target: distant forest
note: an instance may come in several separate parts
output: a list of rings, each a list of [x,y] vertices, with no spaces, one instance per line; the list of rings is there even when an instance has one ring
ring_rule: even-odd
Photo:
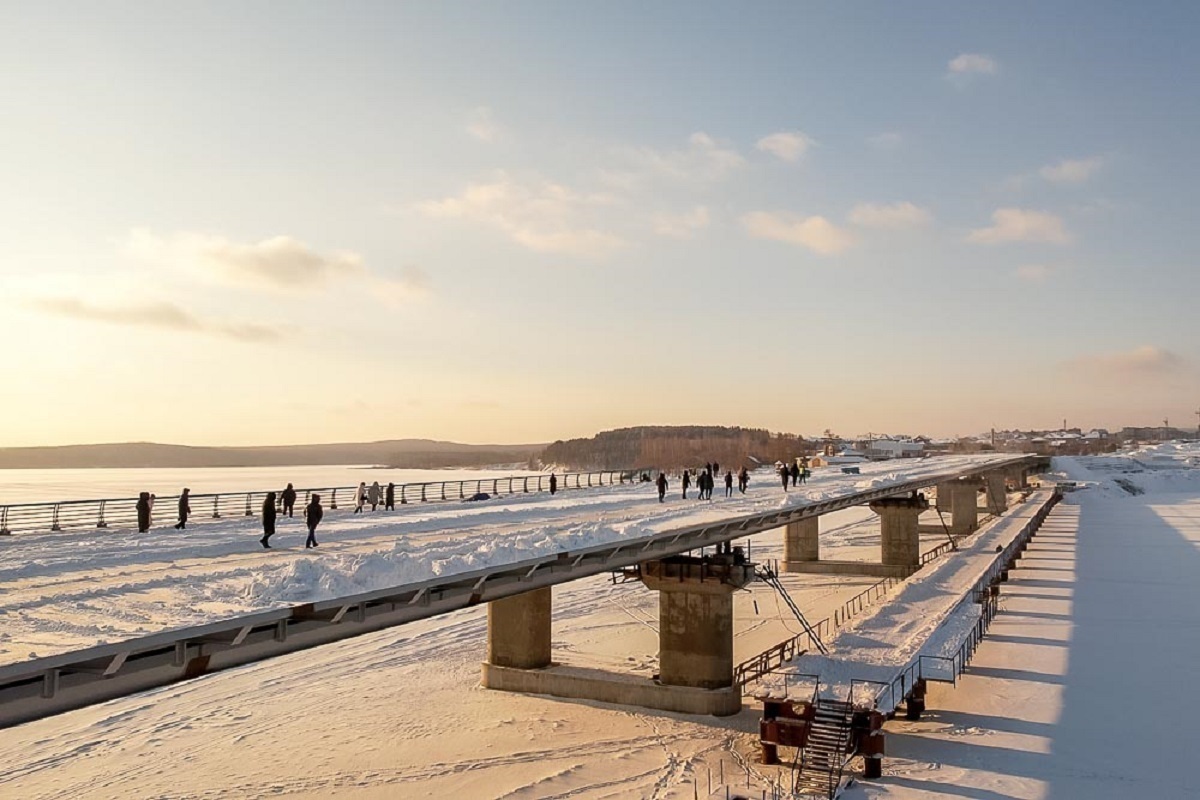
[[[788,459],[812,451],[814,444],[792,434],[775,434],[763,429],[713,426],[643,426],[602,432],[592,437],[556,442],[546,447],[541,456],[542,463],[573,470],[604,469],[636,469],[659,468],[670,470],[714,462],[733,468],[745,465],[752,468],[755,460],[766,463]]]
[[[536,457],[545,445],[469,445],[432,440],[407,439],[362,443],[251,447],[197,447],[150,443],[133,443],[17,448],[0,448],[0,468],[147,468],[284,466],[294,465],[367,464],[419,469],[483,466],[502,464],[525,464]]]

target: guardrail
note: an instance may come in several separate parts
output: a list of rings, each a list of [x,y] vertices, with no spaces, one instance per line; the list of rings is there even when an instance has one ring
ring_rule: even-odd
[[[137,527],[136,497],[23,504],[0,505],[0,535],[22,532],[104,529],[111,527]],[[550,474],[397,484],[394,496],[396,505],[464,500],[476,494],[507,495],[548,491]],[[188,522],[231,517],[248,517],[258,515],[268,492],[262,491],[190,494],[191,515]],[[557,490],[583,489],[636,481],[645,470],[607,470],[581,473],[565,473],[557,477]],[[342,506],[350,504],[357,486],[340,486],[297,489],[297,512],[301,511],[313,493],[318,494],[327,502],[327,510],[339,509],[339,492]],[[154,512],[160,523],[175,524],[179,495],[156,497]],[[281,491],[275,489],[277,509],[282,510]],[[380,506],[384,498],[381,486]]]

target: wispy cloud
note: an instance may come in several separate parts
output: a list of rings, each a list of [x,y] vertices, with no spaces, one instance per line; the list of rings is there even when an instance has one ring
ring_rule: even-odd
[[[288,236],[277,236],[250,243],[237,243],[221,237],[182,232],[161,237],[143,228],[131,232],[123,244],[124,254],[161,266],[186,268],[197,271],[206,277],[233,283],[254,285],[260,288],[292,290],[312,289],[331,282],[363,275],[367,272],[362,257],[352,252],[320,253],[301,241]]]
[[[105,306],[92,304],[73,298],[40,298],[27,302],[31,308],[50,314],[84,320],[124,326],[139,326],[219,336],[246,342],[265,342],[282,339],[282,332],[275,327],[258,324],[223,321],[202,318],[168,302],[151,302]]]
[[[1104,159],[1100,157],[1090,157],[1092,158],[1074,160],[1068,159],[1063,160],[1056,164],[1044,166],[1039,170],[1039,175],[1046,180],[1055,183],[1061,183],[1078,184],[1086,181],[1104,165]]]
[[[663,236],[682,239],[692,238],[697,232],[707,227],[710,223],[710,215],[708,209],[703,206],[698,206],[690,211],[678,214],[662,213],[655,216],[653,222],[655,232]]]
[[[770,153],[787,162],[797,162],[814,143],[812,139],[801,131],[784,131],[770,134],[758,140],[756,147],[761,151]]]
[[[892,150],[901,146],[905,139],[901,133],[892,131],[886,131],[869,137],[865,140],[873,147],[882,150]]]
[[[485,142],[491,142],[497,139],[501,132],[501,128],[494,118],[491,109],[485,106],[480,106],[471,111],[466,127],[467,133],[479,140]]]
[[[855,206],[849,214],[849,221],[853,224],[863,227],[898,230],[927,226],[933,219],[931,212],[910,202],[897,202],[890,204],[861,203]]]
[[[612,153],[615,165],[601,170],[606,183],[626,189],[633,189],[655,179],[667,179],[686,182],[708,182],[721,180],[744,165],[746,160],[735,148],[721,143],[707,133],[697,132],[689,136],[686,146],[679,149],[663,150],[647,147],[619,148]]]
[[[417,209],[431,218],[456,218],[483,224],[501,231],[514,241],[534,251],[586,257],[602,257],[625,244],[620,237],[588,225],[585,219],[589,211],[613,203],[609,195],[581,193],[563,185],[540,179],[520,180],[501,171],[488,183],[471,184],[456,196],[419,203]]]
[[[1172,377],[1190,372],[1191,368],[1187,361],[1171,351],[1157,346],[1146,344],[1130,350],[1084,355],[1067,362],[1067,367],[1076,372],[1095,379],[1128,381],[1140,379]]]
[[[744,215],[741,219],[744,228],[751,237],[773,240],[799,245],[822,255],[832,255],[840,253],[852,246],[854,240],[851,234],[820,216],[804,217],[786,212],[755,211]]]
[[[1073,240],[1060,217],[1051,213],[1017,208],[1000,208],[992,214],[993,226],[972,230],[968,236],[968,241],[985,244],[994,244],[1014,242],[1038,242],[1058,244],[1066,244]]]
[[[1017,278],[1030,283],[1042,283],[1051,277],[1070,269],[1070,265],[1037,263],[1035,264],[1024,264],[1017,267],[1014,272]]]
[[[961,53],[947,63],[948,74],[952,76],[965,76],[975,74],[993,75],[998,72],[999,66],[996,60],[989,56],[976,53]]]

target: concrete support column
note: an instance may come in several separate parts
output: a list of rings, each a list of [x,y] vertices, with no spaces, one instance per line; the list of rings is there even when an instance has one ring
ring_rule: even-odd
[[[985,476],[986,485],[987,507],[989,513],[999,515],[1007,510],[1006,485],[1006,478],[1003,471],[993,471]]]
[[[978,528],[978,503],[977,496],[980,483],[978,479],[968,478],[955,481],[950,485],[950,492],[953,498],[952,503],[952,519],[950,530],[953,535],[967,535]]]
[[[1028,487],[1027,475],[1027,471],[1025,467],[1016,467],[1011,470],[1009,474],[1009,479],[1013,482],[1015,489],[1019,491]]]
[[[955,482],[951,481],[937,484],[935,495],[935,506],[937,510],[944,512],[952,512],[954,496],[954,488]]]
[[[494,601],[488,603],[488,663],[497,666],[521,669],[535,669],[549,666],[551,662],[551,587],[539,589]]]
[[[787,524],[785,528],[784,555],[784,570],[788,569],[788,565],[793,562],[812,562],[820,560],[819,551],[819,517],[811,517]]]
[[[733,686],[733,592],[753,581],[753,565],[677,558],[643,563],[641,571],[643,583],[649,588],[659,592],[660,619],[659,638],[659,680],[663,685],[704,689],[723,689]]]
[[[919,515],[930,506],[922,493],[914,497],[887,498],[870,503],[870,508],[880,516],[882,529],[881,558],[883,564],[916,568],[920,565],[920,553],[918,523]]]

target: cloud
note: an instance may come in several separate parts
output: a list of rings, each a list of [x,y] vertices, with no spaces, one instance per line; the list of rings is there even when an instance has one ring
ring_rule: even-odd
[[[746,160],[737,150],[721,144],[707,133],[697,132],[688,137],[686,148],[665,151],[647,147],[618,149],[614,155],[619,164],[602,172],[607,183],[627,189],[632,189],[650,180],[664,178],[677,181],[694,182],[708,182],[721,180],[744,165]]]
[[[427,298],[432,292],[432,282],[429,276],[421,267],[414,265],[403,266],[396,277],[376,276],[371,278],[372,288],[371,295],[377,297],[394,306],[416,299]]]
[[[981,74],[992,75],[998,73],[998,63],[992,58],[986,55],[971,53],[962,53],[949,61],[947,66],[949,74],[960,76],[974,74]]]
[[[871,146],[881,150],[892,150],[897,148],[903,144],[904,139],[901,133],[888,131],[884,132],[868,137],[867,141]]]
[[[1191,371],[1188,363],[1181,357],[1163,348],[1151,345],[1143,345],[1131,350],[1081,356],[1067,363],[1068,367],[1089,377],[1108,380],[1127,380],[1170,377]]]
[[[479,106],[471,112],[466,128],[467,132],[476,139],[485,142],[493,142],[500,134],[501,128],[494,119],[490,108],[483,106]]]
[[[1085,159],[1074,160],[1066,159],[1057,164],[1044,166],[1039,171],[1039,175],[1046,180],[1055,183],[1063,183],[1078,184],[1087,180],[1102,167],[1104,160],[1099,156]]]
[[[1040,263],[1038,264],[1026,264],[1018,266],[1013,273],[1020,279],[1030,283],[1042,283],[1053,276],[1071,269],[1071,264],[1050,264]]]
[[[804,217],[786,212],[774,212],[756,211],[744,215],[741,219],[743,226],[752,237],[779,241],[803,246],[819,254],[828,255],[841,253],[853,244],[853,236],[821,216]]]
[[[932,220],[932,215],[927,209],[917,206],[910,202],[899,202],[891,204],[882,204],[862,203],[855,206],[851,211],[848,218],[851,223],[863,227],[897,230],[919,227],[929,224]]]
[[[500,230],[516,242],[534,251],[586,257],[602,257],[625,244],[621,238],[587,225],[584,219],[597,208],[611,204],[614,200],[608,195],[580,193],[560,184],[538,179],[521,181],[501,171],[491,182],[471,184],[458,195],[417,204],[418,210],[431,218],[456,218],[480,223]]]
[[[986,244],[994,244],[1010,242],[1043,242],[1057,244],[1068,244],[1072,239],[1061,218],[1051,213],[1013,208],[1000,208],[992,214],[993,226],[974,230],[968,236],[968,241]]]
[[[161,265],[189,268],[211,278],[233,283],[254,285],[261,288],[294,290],[311,289],[334,281],[357,277],[366,273],[362,258],[353,252],[321,254],[304,243],[289,236],[277,236],[251,243],[238,243],[219,237],[193,233],[178,233],[163,237],[144,229],[136,229],[130,233],[122,248],[125,253],[141,260]]]
[[[682,239],[692,238],[697,232],[710,224],[710,215],[708,209],[703,206],[698,206],[690,211],[680,214],[669,214],[665,213],[655,216],[653,222],[655,232],[663,236]]]
[[[761,151],[770,153],[787,162],[797,162],[814,142],[811,138],[801,131],[787,131],[774,133],[762,138],[756,143],[756,147]]]
[[[43,312],[82,320],[129,326],[140,326],[220,336],[246,342],[277,341],[283,336],[278,329],[260,324],[231,322],[203,319],[169,302],[148,302],[124,305],[104,306],[92,304],[73,298],[43,298],[30,301],[28,305]]]

